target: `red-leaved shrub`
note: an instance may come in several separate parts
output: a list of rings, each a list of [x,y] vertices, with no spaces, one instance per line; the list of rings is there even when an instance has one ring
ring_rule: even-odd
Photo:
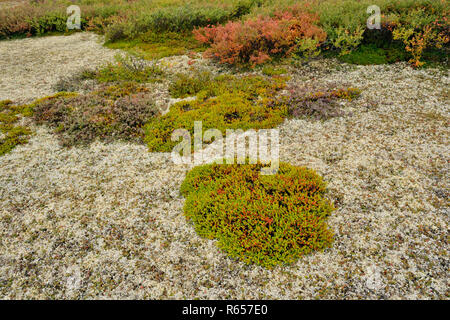
[[[213,58],[223,63],[231,64],[244,65],[248,64],[252,66],[266,62],[270,60],[274,57],[284,57],[288,56],[298,48],[299,41],[303,39],[314,39],[318,44],[326,39],[326,33],[319,27],[315,24],[318,20],[317,16],[302,11],[297,7],[293,7],[288,10],[276,13],[270,17],[261,16],[242,22],[229,22],[224,25],[212,26],[196,29],[194,31],[195,38],[202,43],[209,44],[210,48],[205,53],[206,57]]]

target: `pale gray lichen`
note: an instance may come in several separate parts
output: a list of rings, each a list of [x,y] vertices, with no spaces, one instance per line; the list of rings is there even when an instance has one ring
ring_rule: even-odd
[[[4,299],[45,298],[188,299],[255,299],[259,298],[282,299],[367,299],[374,298],[397,299],[448,299],[448,198],[440,196],[448,191],[448,137],[449,103],[443,96],[449,84],[449,75],[433,70],[413,70],[405,64],[334,68],[336,62],[324,60],[323,65],[289,71],[293,82],[346,83],[362,89],[362,97],[342,106],[353,115],[321,121],[291,119],[280,126],[281,160],[296,165],[303,165],[316,169],[329,183],[329,196],[338,208],[327,222],[335,232],[335,244],[328,250],[303,257],[294,265],[267,270],[257,266],[248,266],[230,259],[216,247],[215,242],[200,238],[183,216],[183,201],[178,190],[188,168],[174,165],[169,154],[148,153],[145,146],[122,143],[105,144],[97,142],[89,147],[65,149],[60,147],[55,136],[39,126],[28,144],[20,146],[0,159],[0,297]],[[7,42],[12,53],[13,46],[44,41],[40,38]],[[38,87],[30,96],[47,95],[47,87]],[[22,91],[32,86],[30,79],[17,84]],[[15,75],[15,67],[7,70],[9,79]],[[14,90],[12,99],[20,93]]]

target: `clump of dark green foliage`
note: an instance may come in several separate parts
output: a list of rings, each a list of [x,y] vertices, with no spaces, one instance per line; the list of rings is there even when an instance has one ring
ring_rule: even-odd
[[[69,146],[92,143],[96,138],[107,142],[117,139],[137,142],[141,142],[144,134],[143,127],[148,120],[158,114],[158,110],[148,95],[148,89],[133,83],[128,83],[119,85],[105,85],[96,91],[86,94],[70,96],[63,96],[57,99],[46,100],[38,103],[34,106],[34,112],[33,117],[37,124],[45,124],[54,128],[63,146]]]
[[[201,236],[210,239],[217,239],[219,247],[232,257],[237,258],[246,263],[252,263],[267,267],[295,262],[300,256],[329,247],[332,243],[333,234],[326,224],[326,219],[334,209],[331,203],[325,198],[326,184],[313,170],[281,163],[277,175],[263,175],[259,172],[264,165],[260,164],[232,165],[213,164],[196,167],[189,172],[181,187],[181,192],[186,198],[184,210],[186,218],[193,222],[197,233]]]

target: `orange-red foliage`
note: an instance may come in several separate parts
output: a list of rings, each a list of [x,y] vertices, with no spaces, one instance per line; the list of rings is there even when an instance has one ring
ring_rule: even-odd
[[[308,38],[312,38],[316,40],[320,43],[326,39],[326,33],[319,27],[315,24],[318,20],[318,16],[302,11],[297,7],[293,7],[288,10],[276,13],[271,17],[264,17],[262,16],[242,22],[229,22],[224,25],[204,27],[194,30],[195,38],[201,42],[211,46],[204,54],[208,57],[216,59],[222,63],[233,64],[249,64],[253,66],[259,64],[269,61],[274,57],[285,57],[290,55],[298,46],[298,40]]]

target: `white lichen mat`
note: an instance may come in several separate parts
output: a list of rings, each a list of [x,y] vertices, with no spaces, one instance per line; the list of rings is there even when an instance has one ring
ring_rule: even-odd
[[[338,208],[327,222],[336,234],[333,248],[306,256],[293,265],[269,270],[232,261],[215,246],[215,242],[199,238],[183,216],[183,200],[178,191],[187,169],[174,165],[169,154],[149,153],[145,146],[122,143],[105,144],[97,142],[86,148],[65,149],[59,146],[56,137],[41,126],[28,144],[20,146],[0,159],[0,298],[189,298],[282,299],[317,298],[341,299],[372,298],[448,298],[448,189],[449,133],[448,74],[435,70],[413,70],[403,63],[390,66],[346,67],[316,74],[294,74],[292,82],[314,79],[321,82],[345,82],[362,90],[362,97],[345,105],[353,115],[326,121],[288,120],[280,127],[281,159],[294,165],[305,165],[317,170],[329,184],[329,195]],[[11,65],[2,76],[1,98],[28,97],[25,92],[35,87],[41,96],[48,88],[32,81],[50,79],[48,73],[38,74],[39,68],[32,69],[31,59],[11,56],[27,45],[39,47],[44,38],[1,43],[2,67],[5,55]],[[84,44],[91,50],[92,62],[97,57],[105,58],[105,51],[95,41]],[[27,65],[33,78],[16,79],[15,87],[7,90],[3,87],[24,70]],[[54,47],[54,55],[49,61],[59,62],[65,55],[59,47]]]
[[[52,87],[61,76],[68,76],[85,68],[92,68],[112,60],[117,51],[102,47],[101,37],[91,33],[76,33],[69,36],[53,36],[4,41],[0,41],[0,68],[1,72],[0,81],[0,100],[10,99],[17,103],[22,102],[26,103],[32,100],[55,93]]]

